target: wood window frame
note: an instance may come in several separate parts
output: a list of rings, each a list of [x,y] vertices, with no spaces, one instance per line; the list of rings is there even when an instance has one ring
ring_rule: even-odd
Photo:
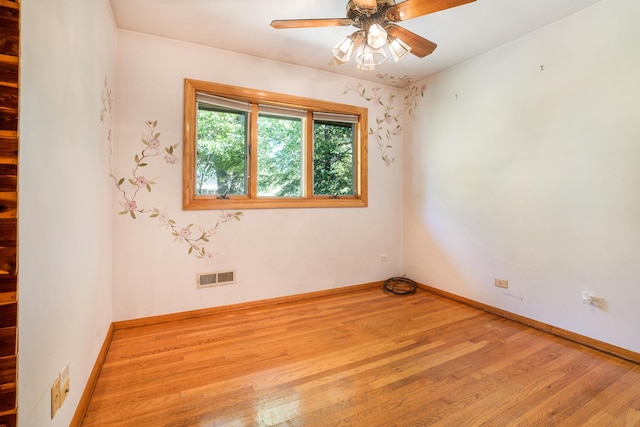
[[[368,206],[368,108],[283,94],[191,79],[185,79],[184,84],[183,204],[183,210],[261,209],[282,208],[311,208],[364,207]],[[257,153],[257,121],[259,104],[285,108],[306,110],[307,123],[312,123],[313,113],[319,112],[332,114],[358,116],[358,121],[355,125],[355,196],[313,196],[313,126],[309,125],[305,126],[304,145],[304,193],[302,197],[257,197],[257,174],[258,170]],[[197,111],[196,96],[198,92],[235,100],[252,103],[252,109],[249,130],[250,148],[248,158],[249,185],[247,195],[239,196],[232,196],[222,199],[215,195],[195,195],[196,163],[196,129]]]

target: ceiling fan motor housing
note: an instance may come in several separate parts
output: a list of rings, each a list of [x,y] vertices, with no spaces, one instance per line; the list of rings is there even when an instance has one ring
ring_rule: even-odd
[[[367,27],[373,23],[377,23],[383,26],[386,22],[386,10],[395,4],[394,0],[377,0],[377,7],[370,11],[364,10],[357,6],[353,0],[349,0],[347,4],[347,17],[353,21],[353,26],[360,28]]]

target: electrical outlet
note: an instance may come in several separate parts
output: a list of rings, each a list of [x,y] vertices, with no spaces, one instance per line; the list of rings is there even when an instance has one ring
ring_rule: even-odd
[[[587,304],[601,308],[603,308],[605,304],[605,301],[603,297],[600,297],[592,295],[588,292],[583,290],[582,295],[582,300],[583,304]]]
[[[383,254],[379,254],[379,261],[388,261],[388,255],[385,253],[381,253]]]
[[[60,393],[60,405],[61,407],[70,391],[70,363],[68,360],[59,375]]]
[[[56,378],[51,388],[51,419],[53,419],[61,405],[60,394],[60,383],[59,378]]]
[[[494,279],[494,286],[506,289],[508,289],[508,280],[500,279]]]

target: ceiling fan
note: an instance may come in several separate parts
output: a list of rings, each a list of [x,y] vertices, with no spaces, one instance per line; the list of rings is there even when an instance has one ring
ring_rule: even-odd
[[[306,28],[332,26],[355,26],[358,30],[343,39],[332,50],[334,55],[330,64],[339,65],[348,61],[354,51],[358,69],[364,70],[371,70],[386,61],[387,56],[383,48],[387,46],[396,62],[400,61],[409,52],[418,57],[422,58],[432,53],[437,48],[436,44],[396,24],[396,23],[472,2],[476,0],[407,0],[396,4],[394,0],[348,0],[345,18],[275,20],[270,23],[272,27],[278,29]]]

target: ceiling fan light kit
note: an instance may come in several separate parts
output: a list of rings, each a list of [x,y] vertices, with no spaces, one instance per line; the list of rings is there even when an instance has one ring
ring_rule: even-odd
[[[357,64],[357,69],[369,71],[375,69],[375,67],[383,63],[387,60],[387,56],[382,48],[375,49],[368,44],[363,44],[356,53],[355,59]]]
[[[347,5],[347,18],[274,20],[270,23],[272,27],[278,29],[321,27],[326,26],[353,26],[360,29],[342,40],[332,49],[333,57],[329,65],[340,65],[350,60],[351,56],[355,51],[355,59],[357,68],[363,70],[372,70],[387,60],[387,56],[384,50],[385,45],[391,53],[395,62],[401,61],[409,52],[420,58],[430,54],[436,49],[436,44],[395,24],[395,23],[469,3],[476,0],[407,0],[396,4],[394,0],[348,0]]]

